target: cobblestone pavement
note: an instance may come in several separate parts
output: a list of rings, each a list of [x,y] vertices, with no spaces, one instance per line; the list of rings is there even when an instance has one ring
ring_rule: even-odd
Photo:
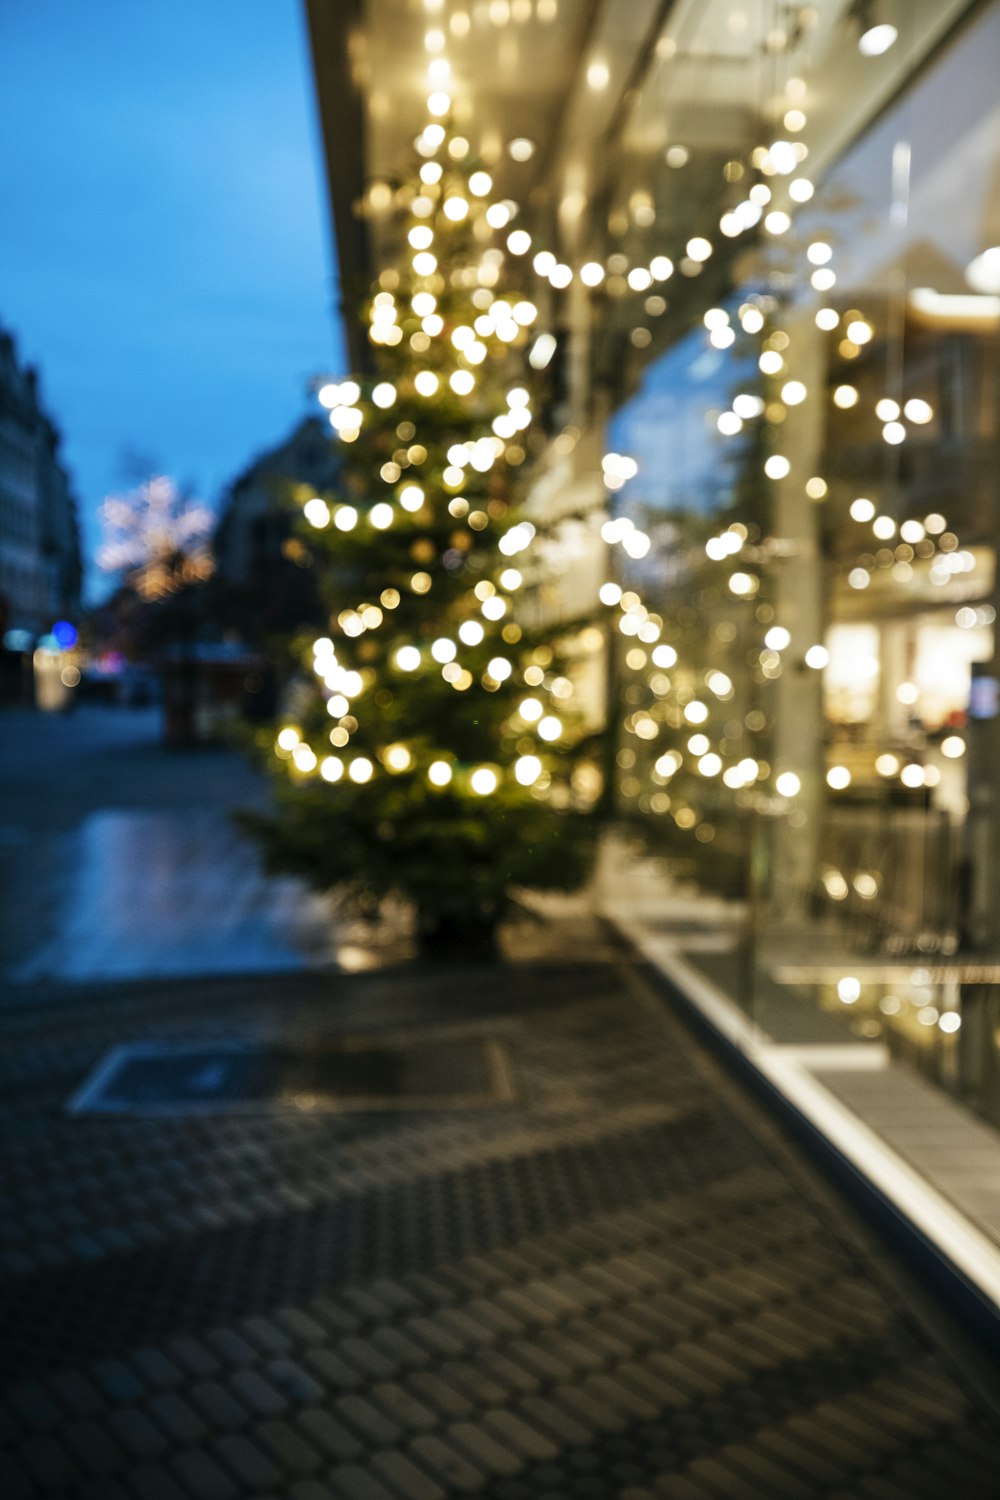
[[[1000,1496],[1000,1422],[955,1335],[940,1343],[905,1275],[739,1089],[725,1078],[622,955],[597,948],[577,962],[190,982],[47,993],[2,1014],[2,1111],[0,1496],[135,1500],[237,1500],[244,1495],[316,1500],[586,1500],[904,1499]],[[490,1038],[507,1051],[515,1099],[486,1108],[414,1113],[261,1112],[184,1118],[69,1117],[64,1102],[109,1045],[136,1038],[246,1038],[289,1045],[404,1035]]]

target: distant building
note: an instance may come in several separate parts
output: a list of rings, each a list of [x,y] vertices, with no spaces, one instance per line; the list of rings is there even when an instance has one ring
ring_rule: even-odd
[[[67,473],[59,458],[60,433],[40,404],[37,373],[32,367],[19,364],[15,342],[9,334],[0,329],[0,623],[3,629],[24,629],[35,635],[46,633],[57,618],[79,614],[82,569],[76,508]]]
[[[294,534],[296,492],[329,493],[338,483],[341,462],[322,419],[310,416],[302,420],[284,441],[259,456],[229,487],[223,498],[220,519],[213,540],[216,572],[211,585],[216,623],[253,645],[319,619],[319,609],[307,560]]]

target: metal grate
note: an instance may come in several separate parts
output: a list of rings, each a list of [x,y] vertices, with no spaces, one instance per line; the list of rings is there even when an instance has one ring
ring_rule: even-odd
[[[282,1110],[296,1111],[473,1108],[508,1102],[513,1096],[506,1056],[499,1044],[488,1040],[443,1038],[410,1043],[279,1048],[232,1043],[167,1044],[152,1042],[129,1042],[109,1049],[67,1103],[73,1114],[181,1115]]]

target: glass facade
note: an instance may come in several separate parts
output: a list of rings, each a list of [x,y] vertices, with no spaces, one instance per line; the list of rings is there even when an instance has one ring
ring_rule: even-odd
[[[614,516],[605,529],[616,592],[617,806],[626,825],[679,876],[747,902],[747,931],[726,950],[697,960],[777,1042],[881,1043],[1000,1123],[997,993],[989,959],[997,944],[997,671],[994,665],[1000,337],[1000,112],[994,79],[1000,54],[1000,6],[984,5],[902,72],[935,18],[918,3],[901,13],[897,44],[882,57],[859,57],[856,36],[828,26],[827,12],[751,69],[741,48],[741,8],[703,8],[704,33],[665,34],[620,136],[599,227],[609,274],[591,345],[593,382],[613,386],[605,468]],[[846,78],[838,111],[829,94]]]

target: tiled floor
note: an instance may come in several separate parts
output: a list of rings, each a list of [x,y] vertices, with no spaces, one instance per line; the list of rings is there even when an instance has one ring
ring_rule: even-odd
[[[236,1500],[249,1495],[314,1500],[587,1500],[776,1500],[780,1497],[975,1500],[1000,1495],[1000,1419],[957,1337],[936,1343],[906,1276],[783,1142],[768,1119],[724,1078],[620,954],[578,931],[567,946],[575,961],[344,976],[321,973],[55,990],[3,1012],[0,1261],[3,1267],[0,1496],[121,1500]],[[489,1037],[506,1049],[515,1101],[474,1110],[342,1115],[307,1110],[180,1119],[70,1118],[63,1104],[107,1046],[133,1038],[244,1038],[292,1045],[420,1035]]]

